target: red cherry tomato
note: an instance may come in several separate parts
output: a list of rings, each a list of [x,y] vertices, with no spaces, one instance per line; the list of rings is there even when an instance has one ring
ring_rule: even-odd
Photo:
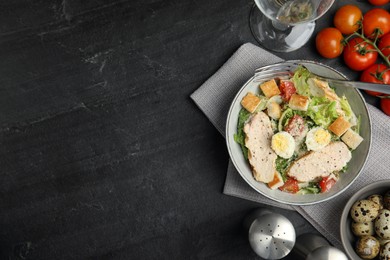
[[[358,30],[360,26],[358,21],[361,21],[363,16],[362,12],[357,6],[353,5],[345,5],[338,9],[335,14],[333,21],[335,27],[343,34],[351,34]]]
[[[364,35],[365,35],[370,38],[381,37],[389,32],[390,32],[390,13],[384,9],[380,8],[374,8],[365,13],[363,17],[363,23]]]
[[[291,81],[286,80],[282,80],[280,83],[280,84],[279,88],[281,92],[281,96],[284,101],[289,101],[292,95],[292,94],[296,93],[296,89],[293,82]]]
[[[360,77],[360,81],[365,82],[375,83],[384,84],[390,84],[390,71],[388,67],[386,65],[382,64],[373,64],[365,70],[363,72]],[[366,93],[373,96],[384,95],[381,93],[373,91],[365,90]]]
[[[319,183],[320,188],[322,193],[329,191],[332,186],[336,183],[336,180],[334,178],[327,176],[328,177],[323,177]]]
[[[385,56],[388,57],[390,56],[390,33],[387,34],[380,38],[378,45],[378,47]]]
[[[316,36],[316,48],[320,55],[326,58],[335,58],[342,54],[343,48],[343,43],[342,45],[343,38],[342,33],[337,29],[332,27],[328,27],[321,30]]]
[[[280,190],[285,192],[292,193],[297,193],[299,190],[298,181],[296,179],[292,178],[288,178],[286,182],[285,182],[283,186],[279,187]]]
[[[390,0],[367,0],[373,5],[377,5],[375,6],[384,5],[390,2]]]
[[[343,54],[343,59],[347,66],[353,70],[357,71],[361,71],[365,69],[374,64],[377,58],[378,54],[374,46],[366,42],[361,38],[357,37],[350,40],[348,42],[344,49]]]
[[[380,99],[380,105],[382,110],[386,115],[390,116],[390,97],[385,97]]]

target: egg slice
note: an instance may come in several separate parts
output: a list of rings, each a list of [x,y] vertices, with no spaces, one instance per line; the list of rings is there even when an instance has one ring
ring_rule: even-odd
[[[323,148],[329,144],[331,140],[331,134],[325,129],[321,127],[314,127],[316,128],[312,128],[307,134],[305,142],[308,150],[317,151],[321,150]]]
[[[287,132],[283,131],[277,133],[272,136],[271,144],[271,148],[274,150],[277,155],[281,157],[286,159],[290,158],[294,154],[295,146],[295,141],[291,134]]]

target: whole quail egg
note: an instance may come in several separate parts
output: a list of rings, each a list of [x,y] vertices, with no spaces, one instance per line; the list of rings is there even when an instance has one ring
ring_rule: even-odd
[[[371,235],[372,237],[375,233],[374,224],[374,222],[370,221],[372,222],[352,222],[351,225],[351,230],[354,235],[357,236]]]
[[[380,209],[383,209],[384,205],[383,207],[383,196],[378,194],[374,194],[370,196],[366,199],[371,200],[379,205],[380,205]]]
[[[283,131],[281,131],[272,136],[271,145],[272,149],[276,152],[275,153],[281,157],[286,159],[290,158],[293,154],[295,149],[295,141],[292,135],[287,132]]]
[[[383,202],[384,208],[390,210],[390,191],[387,191],[383,197]]]
[[[356,252],[361,258],[366,259],[372,259],[376,257],[379,253],[380,249],[380,245],[378,240],[375,237],[371,236],[363,236],[358,239],[358,240],[356,244]]]
[[[376,219],[374,224],[375,226],[375,231],[378,236],[383,239],[390,239],[390,210],[385,209],[381,209]]]
[[[370,200],[366,199],[362,199],[355,202],[351,208],[350,213],[350,214],[352,218],[355,222],[360,222],[365,223],[373,221],[378,215],[379,213],[379,208],[380,206],[376,203]]]
[[[380,250],[379,257],[380,255],[380,260],[390,260],[390,242],[388,242],[382,246]]]

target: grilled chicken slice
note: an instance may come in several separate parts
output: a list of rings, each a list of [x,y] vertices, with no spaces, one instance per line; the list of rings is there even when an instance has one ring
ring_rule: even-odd
[[[348,147],[341,141],[331,143],[319,151],[312,151],[302,157],[293,163],[287,171],[287,175],[296,179],[300,182],[309,182],[314,180],[320,177],[324,177],[328,176],[333,172],[341,170],[352,158],[351,153]]]
[[[249,122],[244,126],[244,131],[246,135],[245,145],[248,149],[248,156],[249,162],[252,168],[253,175],[256,180],[262,182],[267,183],[272,181],[276,170],[275,165],[275,161],[277,157],[276,153],[272,150],[271,145],[271,140],[273,133],[271,122],[268,116],[263,112],[259,112],[251,118]]]

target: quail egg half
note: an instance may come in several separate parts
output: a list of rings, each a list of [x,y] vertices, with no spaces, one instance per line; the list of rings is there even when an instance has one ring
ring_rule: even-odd
[[[291,157],[294,153],[295,147],[295,141],[292,135],[287,132],[283,131],[277,133],[272,136],[271,145],[272,149],[274,150],[276,154],[283,158],[287,159]]]
[[[329,131],[321,127],[314,127],[316,128],[312,128],[307,134],[305,142],[308,150],[318,151],[320,150],[329,144],[331,140],[331,135]]]

